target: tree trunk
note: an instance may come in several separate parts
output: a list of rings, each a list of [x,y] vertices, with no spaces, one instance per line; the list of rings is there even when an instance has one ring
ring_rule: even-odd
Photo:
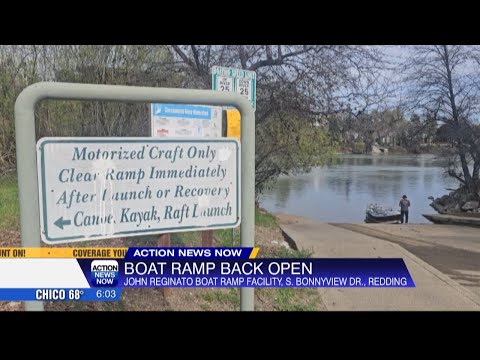
[[[468,164],[465,153],[461,152],[460,155],[461,164],[464,176],[465,182],[466,187],[469,192],[474,192],[476,187],[469,170],[468,165]]]
[[[472,175],[472,180],[474,189],[473,190],[474,194],[480,199],[480,159],[479,159],[474,162],[474,163]]]
[[[472,175],[473,180],[477,181],[477,183],[480,179],[480,159],[475,161],[474,162],[474,163]]]

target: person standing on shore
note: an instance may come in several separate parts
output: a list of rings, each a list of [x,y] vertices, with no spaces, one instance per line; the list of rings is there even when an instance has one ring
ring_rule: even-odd
[[[409,209],[410,205],[410,201],[408,200],[406,195],[403,195],[403,196],[399,203],[400,208],[401,212],[401,223],[403,224],[405,218],[405,222],[406,224],[408,223]]]

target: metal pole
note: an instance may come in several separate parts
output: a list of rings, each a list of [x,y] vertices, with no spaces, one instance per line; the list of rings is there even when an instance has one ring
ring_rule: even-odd
[[[40,222],[38,196],[38,185],[36,159],[35,119],[34,114],[36,104],[41,100],[50,99],[131,102],[157,103],[162,102],[200,104],[222,106],[234,106],[240,111],[242,120],[241,135],[242,140],[241,153],[241,214],[242,218],[241,227],[241,247],[254,247],[255,219],[254,215],[255,195],[255,122],[253,109],[249,101],[238,94],[208,90],[137,87],[106,85],[40,82],[25,88],[18,97],[15,104],[15,122],[18,182],[19,186],[20,219],[21,225],[21,239],[23,247],[40,247]],[[242,311],[254,311],[254,288],[241,288],[240,307]],[[43,311],[43,302],[29,301],[24,303],[27,311]]]
[[[40,221],[38,191],[38,181],[36,173],[36,150],[35,127],[35,119],[34,112],[36,101],[34,96],[30,101],[28,89],[27,87],[18,97],[15,104],[15,135],[16,143],[17,175],[19,192],[21,242],[23,247],[40,247]],[[44,311],[43,302],[39,301],[27,301],[25,304],[25,311]]]
[[[241,172],[242,176],[241,191],[241,212],[242,220],[240,228],[241,247],[253,247],[255,236],[255,118],[252,106],[247,102],[248,106],[239,107],[240,114],[242,119],[241,126]],[[254,288],[240,288],[240,311],[254,311]]]

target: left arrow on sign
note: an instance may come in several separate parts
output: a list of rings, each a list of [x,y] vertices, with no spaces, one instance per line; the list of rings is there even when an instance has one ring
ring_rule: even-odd
[[[71,224],[71,220],[64,220],[63,217],[61,217],[55,221],[54,224],[58,227],[63,230],[65,225],[69,225]]]

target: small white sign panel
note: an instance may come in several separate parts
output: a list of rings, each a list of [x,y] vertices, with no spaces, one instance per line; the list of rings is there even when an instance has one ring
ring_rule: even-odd
[[[248,99],[251,103],[254,110],[256,109],[256,73],[253,71],[217,66],[212,66],[212,90],[219,91],[225,91],[238,93]]]
[[[240,143],[233,138],[203,139],[105,138],[41,138],[37,144],[37,155],[42,241],[49,243],[60,243],[161,233],[237,227],[240,221]]]
[[[234,91],[233,78],[230,77],[218,76],[216,78],[217,85],[216,83],[216,89],[218,89],[218,91],[223,91],[232,92]]]
[[[246,97],[249,101],[252,101],[252,80],[248,79],[242,79],[238,78],[240,79],[236,79],[236,88],[235,92]]]

